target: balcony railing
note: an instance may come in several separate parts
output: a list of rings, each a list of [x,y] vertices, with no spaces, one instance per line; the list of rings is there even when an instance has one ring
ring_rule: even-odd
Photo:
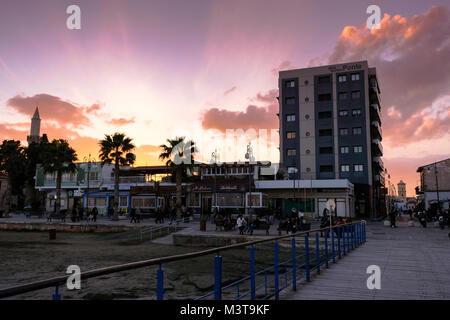
[[[380,140],[378,139],[372,139],[372,145],[373,145],[377,148],[374,150],[377,150],[378,148],[379,154],[379,155],[383,155],[383,147]]]

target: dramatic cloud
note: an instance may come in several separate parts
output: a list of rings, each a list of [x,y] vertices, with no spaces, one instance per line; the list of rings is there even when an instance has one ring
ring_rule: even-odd
[[[245,130],[250,129],[267,129],[278,128],[278,119],[276,115],[278,108],[277,96],[278,90],[272,90],[263,95],[259,93],[252,101],[269,104],[265,106],[248,105],[244,111],[230,111],[225,109],[213,108],[206,111],[202,116],[202,125],[203,129],[216,129],[224,132],[228,129],[241,129]]]
[[[398,15],[392,17],[386,13],[381,22],[381,29],[368,30],[366,26],[360,28],[353,26],[348,26],[344,28],[327,62],[330,64],[361,60],[368,60],[370,66],[376,67],[382,93],[382,103],[383,129],[386,140],[393,145],[406,145],[414,141],[434,138],[450,132],[450,101],[443,96],[450,94],[450,13],[448,8],[435,6],[428,11],[420,15],[415,15],[409,19]],[[436,117],[434,108],[441,108],[441,117]]]
[[[108,121],[105,122],[108,124],[118,126],[124,126],[126,125],[135,123],[135,119],[134,118],[130,119],[120,118],[116,118],[118,119],[112,119]]]
[[[31,97],[15,96],[7,101],[7,105],[11,107],[20,113],[32,117],[37,106],[39,109],[40,115],[42,119],[57,121],[61,125],[67,125],[69,124],[76,128],[92,125],[86,113],[92,113],[98,111],[101,107],[97,104],[90,106],[79,106],[71,102],[62,99],[58,97],[47,94],[38,94]]]
[[[286,61],[288,60],[281,62],[278,66],[272,69],[271,68],[271,73],[276,76],[278,77],[278,75],[279,71],[291,69],[293,69],[295,68],[292,63],[291,61]]]

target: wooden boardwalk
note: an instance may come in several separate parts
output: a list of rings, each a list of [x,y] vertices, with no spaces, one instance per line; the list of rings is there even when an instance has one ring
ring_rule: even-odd
[[[321,274],[316,276],[314,272],[310,283],[301,283],[297,288],[296,292],[288,289],[280,293],[280,299],[289,300],[362,299],[366,300],[379,299],[450,299],[450,239],[448,235],[449,230],[430,227],[425,229],[416,222],[416,227],[408,227],[406,222],[400,222],[395,230],[380,223],[368,223],[367,227],[367,242],[354,250],[335,264],[331,263],[329,269],[321,268]],[[381,289],[368,290],[366,282],[369,276],[366,272],[368,265],[378,265],[381,270]]]

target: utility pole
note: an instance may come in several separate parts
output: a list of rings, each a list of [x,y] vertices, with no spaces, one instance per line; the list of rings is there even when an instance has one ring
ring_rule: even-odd
[[[437,196],[438,212],[439,214],[440,210],[440,206],[439,191],[438,181],[437,168],[437,162],[434,163],[435,167],[435,176],[436,182]]]

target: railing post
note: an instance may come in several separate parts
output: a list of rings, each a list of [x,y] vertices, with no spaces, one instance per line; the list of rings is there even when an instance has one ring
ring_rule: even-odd
[[[52,296],[52,300],[61,300],[61,295],[59,293],[59,286],[58,284],[55,288],[55,292]]]
[[[305,267],[306,281],[309,282],[310,282],[310,276],[309,259],[309,236],[307,233],[305,236]]]
[[[363,230],[364,243],[365,241],[366,243],[366,222],[364,222],[363,227],[364,232]]]
[[[250,251],[251,255],[250,260],[250,272],[251,290],[251,299],[254,300],[256,299],[256,293],[255,295],[256,290],[255,273],[255,249],[254,245],[252,245]]]
[[[316,256],[317,270],[317,274],[320,274],[320,254],[319,239],[319,235],[317,231],[316,234]]]
[[[291,244],[292,250],[292,287],[295,292],[296,290],[296,251],[296,246],[295,237],[292,237],[292,246]]]
[[[221,300],[222,288],[221,289],[222,271],[222,258],[218,253],[215,257],[215,268],[214,266],[215,273],[214,292],[215,300]]]
[[[346,255],[346,227],[345,225],[341,228],[343,228],[342,236],[343,248],[343,255]]]
[[[164,274],[162,269],[162,265],[160,264],[158,269],[157,272],[157,300],[163,300],[164,286]]]
[[[341,256],[341,243],[340,245],[341,239],[341,227],[338,227],[337,230],[338,230],[337,234],[338,238],[338,257],[339,259],[343,258]]]
[[[351,250],[351,229],[349,224],[347,227],[347,252],[348,254]]]
[[[279,300],[279,252],[278,243],[279,242],[275,241],[274,246],[274,274],[275,280],[274,278],[275,290],[275,300]]]
[[[325,231],[324,235],[325,237],[325,264],[326,268],[330,267],[328,265],[328,231]]]
[[[332,229],[331,232],[331,238],[332,254],[332,260],[334,264],[335,262],[335,234],[334,236],[335,232],[333,231],[337,229]]]
[[[350,225],[351,239],[351,248],[353,249],[355,248],[354,241],[354,225],[352,224]]]

